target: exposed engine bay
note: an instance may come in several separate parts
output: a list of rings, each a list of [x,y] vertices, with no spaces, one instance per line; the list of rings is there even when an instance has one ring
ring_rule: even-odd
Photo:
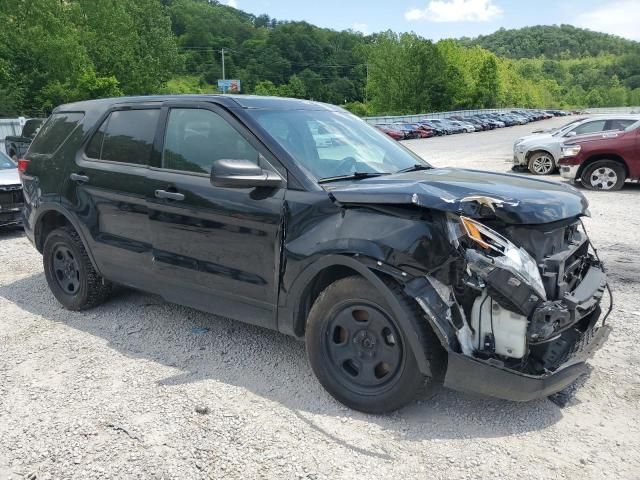
[[[440,339],[465,355],[526,374],[539,375],[552,372],[565,363],[586,343],[601,313],[599,304],[607,287],[606,277],[595,250],[591,252],[588,237],[578,218],[548,224],[532,225],[511,225],[495,219],[481,222],[464,216],[448,215],[446,220],[450,238],[460,256],[447,269],[425,279],[437,293],[439,300],[416,293],[416,299],[427,312],[448,322],[453,328],[455,338]]]

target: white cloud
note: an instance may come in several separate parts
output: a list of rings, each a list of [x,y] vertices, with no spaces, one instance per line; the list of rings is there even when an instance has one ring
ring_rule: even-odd
[[[234,8],[238,8],[238,5],[237,0],[226,0],[226,5]]]
[[[367,24],[365,23],[355,23],[351,26],[353,31],[364,33],[362,34],[367,35],[369,34],[369,28]]]
[[[635,40],[640,40],[640,3],[636,0],[624,0],[607,3],[601,7],[582,13],[576,17],[574,24],[577,26],[597,31],[613,34]]]
[[[434,22],[485,22],[502,16],[503,10],[491,0],[431,0],[424,9],[412,9],[405,12],[405,19],[408,21],[426,20]]]

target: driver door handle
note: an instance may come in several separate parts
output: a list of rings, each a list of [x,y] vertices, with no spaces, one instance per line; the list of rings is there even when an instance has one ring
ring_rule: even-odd
[[[72,173],[69,178],[73,181],[81,183],[85,183],[89,182],[89,177],[85,175],[81,174]]]
[[[162,190],[156,190],[155,193],[155,197],[157,198],[164,199],[168,199],[177,201],[181,201],[185,199],[185,198],[184,194]]]

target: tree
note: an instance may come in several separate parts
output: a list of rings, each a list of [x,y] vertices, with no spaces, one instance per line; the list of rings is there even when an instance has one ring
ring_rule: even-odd
[[[479,73],[474,95],[475,101],[475,106],[481,108],[495,108],[498,104],[498,100],[500,96],[500,91],[501,87],[498,75],[498,65],[494,56],[490,54],[483,62]]]

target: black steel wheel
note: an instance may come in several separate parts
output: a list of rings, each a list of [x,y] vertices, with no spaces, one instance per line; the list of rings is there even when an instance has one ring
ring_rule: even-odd
[[[64,243],[58,243],[53,249],[51,261],[55,279],[62,290],[69,295],[74,295],[79,291],[80,283],[80,270],[78,262],[73,253]]]
[[[325,289],[316,300],[309,314],[306,332],[306,346],[308,358],[315,375],[326,390],[339,401],[351,408],[369,413],[384,413],[398,409],[415,399],[418,392],[434,380],[426,377],[419,370],[415,355],[407,340],[406,328],[412,328],[423,341],[427,358],[434,376],[438,376],[443,366],[442,358],[443,352],[435,336],[422,317],[419,308],[412,299],[408,298],[396,284],[389,283],[387,293],[392,296],[397,309],[401,311],[404,322],[399,322],[383,295],[379,292],[365,278],[354,276],[338,280]]]
[[[351,391],[370,395],[385,389],[389,383],[397,380],[399,372],[405,361],[406,353],[394,321],[387,313],[376,306],[362,301],[352,302],[347,301],[337,307],[329,314],[331,318],[327,326],[327,331],[321,340],[327,357],[329,361],[328,366],[338,381]]]
[[[51,231],[45,240],[43,251],[43,264],[46,278],[50,289],[58,301],[69,310],[82,310],[94,307],[106,300],[111,292],[112,284],[100,276],[96,271],[77,232],[71,227],[65,227]]]

